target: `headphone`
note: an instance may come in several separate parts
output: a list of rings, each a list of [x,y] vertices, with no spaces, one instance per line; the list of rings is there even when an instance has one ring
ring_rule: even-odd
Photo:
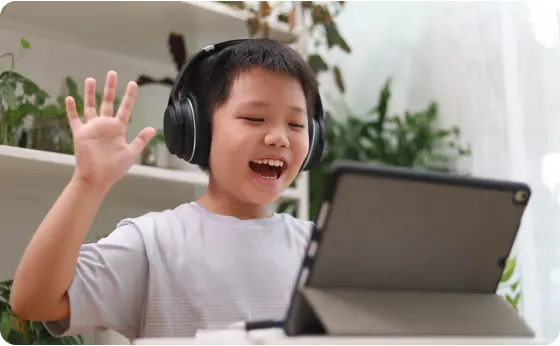
[[[244,42],[250,39],[235,39],[208,46],[191,58],[181,69],[172,87],[164,115],[164,136],[166,145],[170,153],[192,164],[207,166],[210,149],[211,127],[210,123],[211,115],[208,110],[202,108],[197,98],[189,88],[189,76],[197,71],[199,63],[208,57],[228,47]],[[307,170],[311,167],[319,164],[322,156],[325,143],[325,129],[323,108],[319,93],[317,90],[316,98],[309,124],[309,150],[300,170]]]

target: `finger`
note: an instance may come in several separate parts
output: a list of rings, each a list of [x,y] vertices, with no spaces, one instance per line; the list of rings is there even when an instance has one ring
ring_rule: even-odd
[[[129,121],[131,112],[134,105],[137,89],[137,84],[134,82],[129,82],[126,89],[125,94],[116,115],[120,120],[126,124]]]
[[[156,132],[155,129],[151,128],[152,127],[147,127],[142,130],[138,135],[130,144],[131,149],[132,149],[136,156],[140,155],[147,145],[153,138],[154,137]]]
[[[69,123],[70,126],[73,133],[83,124],[79,117],[77,113],[75,101],[72,97],[68,96],[65,100],[66,110]]]
[[[108,72],[103,94],[99,112],[100,116],[108,116],[112,117],[114,110],[114,103],[116,91],[117,81],[117,74],[113,71]]]
[[[84,85],[85,94],[84,101],[84,116],[86,120],[94,119],[97,115],[95,95],[96,85],[95,79],[91,78],[86,78]]]

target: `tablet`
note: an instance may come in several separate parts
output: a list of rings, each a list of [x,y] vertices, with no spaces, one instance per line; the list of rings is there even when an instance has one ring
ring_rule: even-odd
[[[523,183],[479,178],[343,161],[335,164],[327,177],[323,198],[316,215],[314,228],[287,317],[288,325],[300,309],[293,308],[299,290],[306,288],[396,290],[420,292],[465,293],[495,293],[531,194],[529,186]]]

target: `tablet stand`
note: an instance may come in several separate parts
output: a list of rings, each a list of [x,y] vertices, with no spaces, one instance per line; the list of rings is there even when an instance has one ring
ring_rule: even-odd
[[[345,289],[324,289],[303,287],[295,294],[291,313],[286,322],[285,331],[287,335],[374,336],[418,336],[451,337],[455,336],[470,337],[518,337],[533,338],[534,334],[517,313],[502,297],[494,294],[444,293]]]

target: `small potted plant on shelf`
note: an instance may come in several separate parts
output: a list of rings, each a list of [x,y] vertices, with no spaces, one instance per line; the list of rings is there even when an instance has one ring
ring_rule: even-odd
[[[147,116],[136,113],[139,117],[147,119],[152,112],[149,111],[150,107],[157,107],[155,111],[162,114],[167,104],[167,99],[175,78],[175,76],[157,77],[153,77],[146,74],[141,74],[136,81],[139,87],[139,91],[136,103],[137,112],[146,112]],[[161,150],[160,144],[164,141],[163,132],[159,129],[154,138],[143,154],[142,161],[144,164],[162,166],[174,169],[191,171],[198,170],[198,167],[189,163],[170,154],[165,150]],[[171,32],[168,37],[168,48],[177,74],[187,60],[188,54],[184,37],[180,33]],[[143,104],[145,99],[146,107],[137,106]],[[146,94],[141,93],[145,88]],[[149,90],[149,96],[144,97],[143,95],[147,95]],[[150,126],[150,123],[142,125]],[[165,157],[161,154],[165,153]]]
[[[52,111],[52,107],[44,106],[49,95],[29,79],[21,74],[15,71],[16,64],[26,50],[30,49],[30,44],[25,38],[21,38],[20,43],[20,50],[17,55],[10,53],[5,53],[0,56],[1,60],[9,60],[10,68],[0,72],[0,144],[14,146],[27,147],[28,139],[28,135],[26,130],[29,126],[29,120],[36,116]]]
[[[54,337],[49,333],[41,322],[33,321],[29,321],[18,317],[12,312],[9,299],[11,290],[12,280],[0,282],[0,334],[4,340],[13,345],[80,345],[84,343],[82,336],[60,337]]]
[[[166,166],[158,162],[162,159],[160,156],[160,146],[164,141],[164,137],[162,129],[158,129],[154,137],[147,146],[143,152],[141,158],[141,164],[151,166]]]

